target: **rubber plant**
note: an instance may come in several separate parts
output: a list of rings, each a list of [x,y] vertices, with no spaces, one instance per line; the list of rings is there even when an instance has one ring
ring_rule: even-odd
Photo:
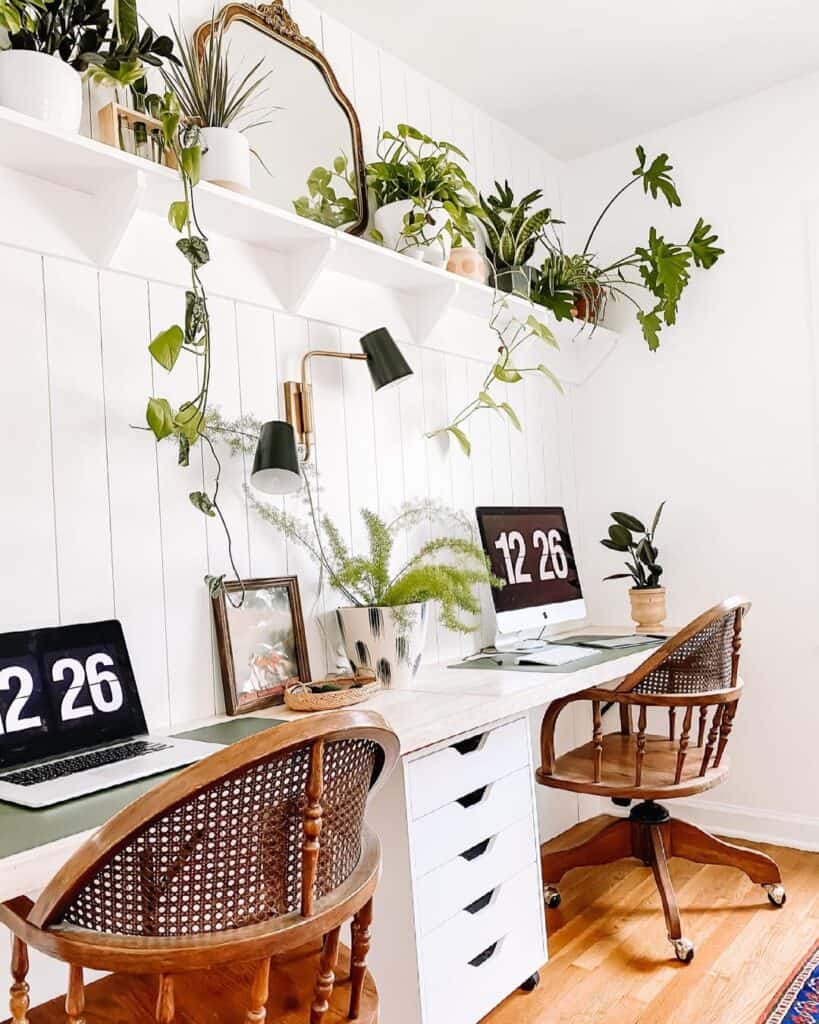
[[[208,241],[197,220],[195,197],[201,159],[198,127],[183,123],[179,103],[174,93],[166,92],[163,97],[151,96],[148,103],[150,113],[161,121],[164,143],[174,153],[184,197],[171,203],[168,212],[169,223],[180,236],[175,246],[188,265],[191,283],[185,294],[184,315],[179,322],[163,329],[150,342],[149,351],[155,362],[167,372],[172,372],[183,352],[198,362],[198,390],[194,395],[174,408],[168,399],[155,396],[148,398],[146,420],[157,441],[173,439],[177,446],[180,467],[189,467],[191,449],[200,442],[206,447],[216,467],[211,490],[192,490],[189,495],[190,503],[207,517],[218,517],[226,537],[229,561],[234,573],[238,577],[233,557],[231,535],[218,501],[221,464],[208,431],[206,416],[212,367],[212,333],[207,294],[200,273],[210,260]],[[220,588],[223,577],[208,577],[213,593]]]
[[[670,208],[681,207],[681,200],[671,174],[673,168],[664,152],[649,161],[643,146],[636,147],[637,164],[630,177],[608,201],[592,226],[581,253],[566,257],[558,240],[545,240],[548,252],[540,273],[533,284],[532,299],[550,309],[558,319],[577,316],[595,327],[604,317],[609,298],[626,300],[635,307],[637,319],[650,351],[659,348],[661,328],[676,324],[681,296],[690,282],[692,268],[709,270],[725,251],[717,246],[718,237],[701,216],[685,241],[669,241],[652,226],[646,244],[638,246],[612,262],[601,261],[591,249],[598,228],[612,205],[629,190],[640,186],[651,199],[663,198]],[[641,302],[640,295],[649,295],[651,302]]]
[[[611,514],[613,522],[608,531],[608,537],[601,540],[601,544],[608,549],[627,554],[631,560],[625,563],[628,571],[607,576],[604,580],[611,580],[631,578],[635,589],[651,589],[659,587],[664,568],[657,562],[658,552],[654,540],[665,502],[662,502],[656,510],[650,528],[646,528],[642,521],[631,514],[616,512]]]
[[[509,314],[509,303],[500,292],[495,291],[489,325],[498,338],[497,357],[484,379],[476,397],[466,404],[449,424],[426,434],[429,438],[448,433],[456,439],[465,455],[471,456],[472,444],[463,427],[476,413],[485,412],[507,418],[516,430],[522,431],[520,419],[512,406],[506,400],[498,401],[493,393],[501,385],[514,385],[529,377],[547,378],[562,394],[562,386],[556,375],[542,362],[537,361],[532,365],[520,365],[521,347],[531,340],[557,350],[558,343],[552,331],[532,313],[524,320]]]

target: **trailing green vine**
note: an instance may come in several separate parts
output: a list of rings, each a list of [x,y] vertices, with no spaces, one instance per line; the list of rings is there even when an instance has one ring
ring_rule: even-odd
[[[193,356],[198,362],[198,392],[175,409],[167,398],[152,396],[147,403],[146,420],[157,441],[175,438],[180,467],[189,467],[191,449],[200,440],[206,445],[216,467],[210,492],[196,489],[188,494],[192,505],[208,517],[218,518],[226,536],[229,561],[235,577],[239,578],[233,556],[231,535],[218,501],[221,465],[208,431],[206,415],[212,366],[211,342],[212,336],[207,294],[199,272],[211,260],[207,237],[198,223],[195,202],[195,191],[200,179],[201,150],[198,127],[183,123],[178,100],[172,92],[148,97],[149,112],[161,121],[165,146],[174,153],[185,198],[171,202],[168,212],[169,223],[181,236],[175,245],[190,267],[190,287],[186,290],[183,325],[175,324],[159,332],[149,344],[149,353],[166,372],[172,371],[183,351]],[[223,577],[211,577],[211,589],[220,587]]]
[[[489,325],[498,338],[498,356],[486,375],[477,396],[464,406],[448,425],[426,434],[430,438],[449,432],[457,440],[465,455],[471,456],[471,441],[462,427],[472,416],[481,411],[488,411],[507,418],[518,431],[522,430],[520,420],[512,406],[506,401],[497,401],[491,390],[501,384],[517,384],[527,376],[539,376],[547,378],[562,393],[562,386],[555,374],[543,363],[530,366],[517,366],[515,358],[522,346],[532,338],[555,349],[559,346],[553,334],[534,314],[530,314],[525,321],[513,316],[508,316],[509,303],[502,293],[495,291]]]

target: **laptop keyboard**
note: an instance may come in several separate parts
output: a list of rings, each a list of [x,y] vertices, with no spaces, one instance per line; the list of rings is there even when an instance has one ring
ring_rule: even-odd
[[[6,775],[0,776],[0,781],[25,786],[29,786],[51,781],[71,775],[166,749],[171,745],[151,741],[137,740],[110,748],[90,752],[28,768]]]

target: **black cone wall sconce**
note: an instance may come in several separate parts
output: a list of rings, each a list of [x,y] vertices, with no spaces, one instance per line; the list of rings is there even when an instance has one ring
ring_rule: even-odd
[[[314,423],[312,389],[307,380],[308,361],[314,357],[322,357],[366,361],[375,390],[379,391],[397,384],[409,377],[413,372],[386,328],[379,328],[360,338],[362,353],[321,350],[309,350],[301,360],[301,381],[288,381],[283,384],[286,421],[271,421],[264,424],[256,450],[251,478],[252,485],[260,491],[271,494],[287,494],[299,490],[302,483],[299,467],[300,462],[297,445],[301,445],[301,462],[310,461],[313,445]]]

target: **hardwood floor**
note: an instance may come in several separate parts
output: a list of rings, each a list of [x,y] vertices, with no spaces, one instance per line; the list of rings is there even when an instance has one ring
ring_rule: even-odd
[[[541,970],[541,986],[531,994],[514,993],[482,1024],[755,1024],[770,998],[819,936],[819,855],[763,844],[742,843],[772,855],[780,865],[789,900],[779,911],[770,906],[763,890],[734,869],[698,865],[674,858],[669,865],[679,900],[684,933],[696,946],[695,959],[687,966],[675,961],[666,937],[662,910],[650,869],[630,860],[598,868],[572,870],[562,881],[562,906],[547,913],[551,962]],[[561,837],[583,838],[581,827]]]

